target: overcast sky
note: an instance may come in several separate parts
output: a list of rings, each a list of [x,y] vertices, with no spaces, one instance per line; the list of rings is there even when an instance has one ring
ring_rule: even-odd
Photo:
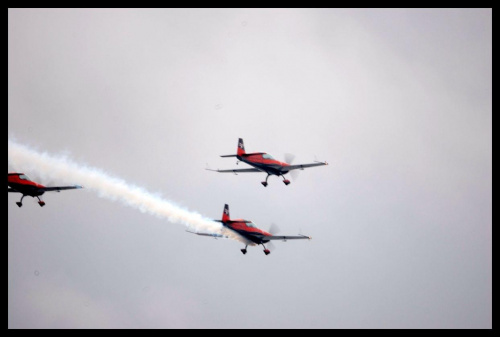
[[[66,156],[77,163],[98,169],[209,218],[220,219],[225,202],[229,204],[232,217],[251,220],[264,229],[275,223],[285,235],[307,234],[314,239],[274,243],[275,249],[266,257],[260,247],[249,247],[245,256],[240,242],[186,234],[184,226],[105,198],[89,189],[44,194],[44,208],[27,196],[21,209],[16,205],[20,194],[8,194],[8,328],[492,328],[492,9],[22,9],[8,9],[8,137],[41,152]],[[293,152],[296,164],[327,160],[330,165],[306,169],[286,187],[278,177],[270,177],[266,188],[260,184],[266,174],[221,174],[205,170],[206,165],[220,169],[246,166],[218,155],[235,153],[238,138],[243,138],[247,152],[265,151],[280,159]],[[33,179],[50,186],[66,183],[64,177],[48,179],[41,171],[21,169]]]

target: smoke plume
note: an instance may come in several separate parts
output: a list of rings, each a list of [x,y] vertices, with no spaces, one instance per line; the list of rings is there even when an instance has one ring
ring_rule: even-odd
[[[114,201],[118,201],[125,205],[156,216],[167,219],[173,223],[178,223],[199,231],[208,231],[217,233],[226,232],[221,224],[210,220],[195,212],[184,209],[171,202],[151,193],[140,187],[132,185],[121,179],[111,176],[96,168],[79,164],[62,155],[51,155],[45,152],[39,152],[26,146],[9,139],[8,144],[8,167],[18,172],[23,172],[29,176],[31,171],[45,180],[55,180],[67,183],[83,185],[84,189],[95,192],[101,197]],[[234,240],[239,238],[230,235]]]

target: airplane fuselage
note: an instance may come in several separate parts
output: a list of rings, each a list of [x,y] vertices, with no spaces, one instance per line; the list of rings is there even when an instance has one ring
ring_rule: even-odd
[[[25,195],[31,196],[33,197],[42,195],[46,192],[42,189],[46,187],[45,186],[32,181],[26,179],[22,179],[22,175],[16,174],[8,174],[8,186],[14,190]]]
[[[254,154],[237,155],[237,159],[260,170],[269,174],[279,176],[287,173],[290,171],[286,168],[289,164],[276,160],[271,156],[266,153],[258,153]]]
[[[269,239],[266,240],[266,236],[271,236],[271,234],[263,230],[258,228],[250,221],[239,219],[237,220],[232,220],[229,222],[222,222],[223,225],[230,229],[234,231],[248,240],[258,245],[264,243],[269,242]]]

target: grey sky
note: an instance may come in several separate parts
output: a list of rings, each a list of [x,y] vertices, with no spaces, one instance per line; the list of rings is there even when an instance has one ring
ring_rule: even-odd
[[[44,195],[45,207],[26,197],[22,209],[16,206],[19,194],[8,195],[8,328],[492,328],[492,9],[367,10],[330,9],[9,9],[8,16],[8,137],[47,153],[68,155],[74,161],[100,169],[208,217],[219,218],[227,202],[234,217],[252,220],[264,230],[275,222],[284,234],[311,234],[313,241],[277,242],[271,255],[265,256],[260,247],[249,247],[247,255],[240,254],[240,242],[200,237],[186,233],[184,227],[99,197],[86,189]],[[331,165],[304,170],[288,187],[272,176],[266,189],[260,184],[265,174],[219,174],[205,170],[207,162],[212,168],[234,168],[236,160],[218,157],[236,152],[237,138],[243,137],[247,151],[266,151],[281,160],[288,151],[296,155],[295,163],[325,160]],[[40,180],[35,171],[25,173]]]

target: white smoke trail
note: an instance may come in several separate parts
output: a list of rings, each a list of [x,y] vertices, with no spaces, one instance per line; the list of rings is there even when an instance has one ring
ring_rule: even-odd
[[[67,183],[83,185],[85,189],[97,192],[99,196],[114,201],[119,201],[128,206],[138,209],[143,212],[167,219],[173,223],[179,223],[199,231],[207,231],[228,234],[231,239],[242,241],[239,235],[224,232],[223,227],[220,223],[212,221],[195,212],[183,209],[170,202],[150,193],[142,188],[135,186],[115,177],[110,176],[98,169],[78,164],[63,156],[56,156],[38,152],[26,146],[9,139],[8,144],[8,163],[15,171],[26,173],[29,177],[29,172],[34,172],[44,179],[57,179]]]

